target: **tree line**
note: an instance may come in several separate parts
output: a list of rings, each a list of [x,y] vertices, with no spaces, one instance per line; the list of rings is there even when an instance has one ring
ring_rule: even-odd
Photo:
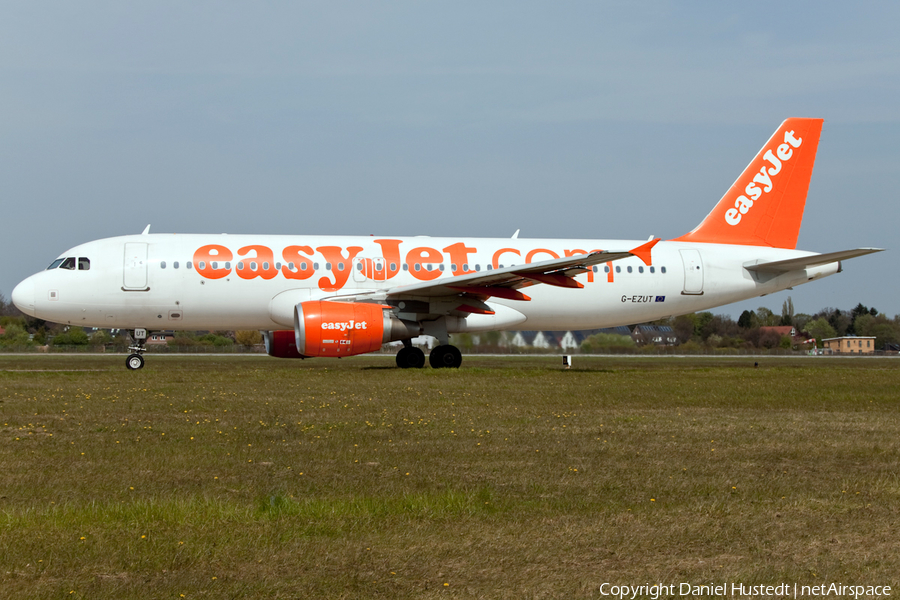
[[[781,315],[765,307],[743,311],[736,321],[727,315],[700,312],[654,321],[649,324],[671,327],[678,346],[693,351],[734,349],[739,350],[802,349],[796,341],[766,328],[778,326],[790,326],[807,339],[815,339],[817,347],[822,348],[824,339],[851,335],[875,337],[875,349],[896,350],[900,344],[900,314],[892,318],[861,303],[849,310],[827,307],[813,314],[797,313],[790,297],[783,303]],[[89,334],[79,328],[70,328],[26,316],[0,293],[0,325],[5,331],[0,337],[0,350],[28,349],[46,345],[65,346],[128,347],[128,336],[113,337],[106,329]],[[220,331],[216,332],[177,332],[167,345],[177,348],[204,346],[223,348],[236,345],[246,347],[258,346],[262,340],[258,331]],[[509,349],[514,334],[507,332],[488,332],[480,335],[454,334],[454,343],[464,351]],[[585,352],[632,348],[645,344],[640,338],[601,332],[589,337],[583,342],[581,350]]]

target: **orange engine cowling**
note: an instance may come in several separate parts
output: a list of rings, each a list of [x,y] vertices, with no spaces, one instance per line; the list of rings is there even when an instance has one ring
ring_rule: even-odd
[[[392,312],[390,307],[378,304],[322,301],[309,301],[297,304],[294,312],[295,338],[296,350],[300,355],[310,357],[335,357],[356,355],[378,350],[383,343],[415,337],[422,332],[418,324],[399,320]]]

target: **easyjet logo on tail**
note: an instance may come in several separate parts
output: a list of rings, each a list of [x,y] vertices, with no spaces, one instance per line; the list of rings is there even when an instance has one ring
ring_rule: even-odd
[[[743,191],[747,195],[739,195],[734,202],[734,207],[725,211],[724,219],[728,225],[735,226],[741,222],[742,216],[746,215],[763,193],[770,193],[774,188],[775,184],[773,177],[777,176],[782,170],[783,164],[789,161],[793,156],[795,151],[803,142],[802,138],[795,137],[794,130],[784,132],[784,143],[780,144],[773,153],[772,149],[768,149],[763,156],[763,160],[768,162],[771,166],[764,164]]]

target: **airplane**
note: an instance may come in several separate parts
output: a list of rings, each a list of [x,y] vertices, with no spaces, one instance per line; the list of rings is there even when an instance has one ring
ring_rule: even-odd
[[[261,330],[268,355],[283,358],[342,357],[374,352],[390,341],[403,342],[395,361],[400,368],[424,368],[426,355],[410,341],[423,333],[439,341],[428,357],[432,368],[458,368],[462,361],[460,351],[450,343],[450,334],[499,330],[573,330],[612,327],[694,312],[776,292],[841,272],[842,261],[882,250],[862,248],[820,254],[796,249],[823,119],[791,118],[784,121],[702,222],[688,233],[669,240],[522,239],[517,232],[510,238],[446,238],[386,236],[314,236],[200,234],[150,234],[149,226],[141,233],[92,241],[65,251],[45,269],[18,284],[12,294],[12,302],[27,315],[66,325],[128,329],[134,340],[125,364],[129,370],[141,369],[148,330]]]

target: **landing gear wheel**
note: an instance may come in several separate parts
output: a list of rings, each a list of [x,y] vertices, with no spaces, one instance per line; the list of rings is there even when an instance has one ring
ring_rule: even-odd
[[[460,351],[454,346],[450,345],[442,345],[434,348],[430,354],[429,358],[429,362],[432,368],[459,368],[461,364],[462,359]]]
[[[127,357],[126,362],[126,367],[130,370],[137,370],[141,369],[144,365],[144,361],[143,357],[139,354],[132,354]]]
[[[413,347],[403,347],[398,353],[396,357],[397,366],[401,368],[423,368],[425,364],[425,358],[423,350]]]

